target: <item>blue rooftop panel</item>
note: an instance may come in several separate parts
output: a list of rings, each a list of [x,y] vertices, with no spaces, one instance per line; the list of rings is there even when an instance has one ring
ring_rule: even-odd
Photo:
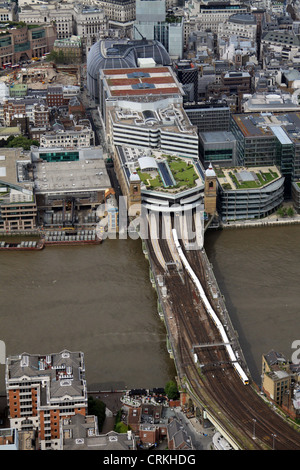
[[[155,85],[154,84],[144,83],[137,83],[139,84],[134,84],[131,86],[133,90],[134,89],[154,89],[155,87]]]

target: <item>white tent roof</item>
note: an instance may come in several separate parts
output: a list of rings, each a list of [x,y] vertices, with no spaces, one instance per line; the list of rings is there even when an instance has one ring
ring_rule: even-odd
[[[156,160],[152,157],[142,157],[138,159],[138,162],[141,170],[149,169],[150,168],[157,169],[158,167]]]

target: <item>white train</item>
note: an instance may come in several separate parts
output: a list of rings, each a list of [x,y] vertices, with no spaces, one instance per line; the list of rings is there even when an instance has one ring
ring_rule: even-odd
[[[230,344],[229,345],[229,340],[222,324],[212,307],[209,301],[206,296],[203,288],[200,282],[192,269],[185,256],[180,245],[177,234],[176,229],[172,229],[172,235],[182,263],[189,274],[199,292],[201,299],[205,306],[207,311],[218,329],[220,333],[225,346],[229,356],[230,360],[242,381],[245,385],[249,385],[249,380],[247,376],[242,368],[238,362],[235,354]]]

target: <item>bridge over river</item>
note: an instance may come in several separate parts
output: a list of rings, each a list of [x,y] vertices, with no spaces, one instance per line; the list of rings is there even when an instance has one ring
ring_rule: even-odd
[[[142,242],[148,256],[152,274],[167,330],[171,352],[174,358],[181,390],[185,392],[196,408],[201,419],[206,416],[228,440],[234,449],[249,450],[300,450],[300,433],[276,412],[258,391],[258,387],[253,382],[239,346],[237,336],[232,325],[222,296],[219,290],[200,238],[195,250],[195,228],[197,223],[193,216],[189,229],[180,240],[180,246],[191,268],[199,280],[209,302],[225,330],[228,338],[227,345],[209,314],[189,273],[182,262],[172,236],[172,229],[176,223],[176,216],[168,217],[166,228],[164,219],[162,215],[154,220],[147,220],[150,236]],[[246,386],[234,366],[234,362],[228,354],[229,343],[239,364],[249,381]]]

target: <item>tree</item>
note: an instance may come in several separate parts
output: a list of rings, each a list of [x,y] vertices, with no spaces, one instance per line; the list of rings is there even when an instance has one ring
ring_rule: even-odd
[[[168,398],[172,400],[175,400],[179,398],[179,394],[177,386],[175,382],[173,381],[168,381],[165,387],[165,392]]]
[[[101,431],[105,420],[105,413],[106,407],[105,403],[98,399],[94,399],[92,396],[88,397],[88,414],[97,416],[98,420],[98,425],[99,431]]]
[[[22,148],[25,150],[30,150],[31,145],[32,146],[39,146],[39,142],[35,140],[29,139],[26,137],[21,135],[19,136],[11,136],[3,142],[4,141],[1,141],[2,147],[9,148]]]

